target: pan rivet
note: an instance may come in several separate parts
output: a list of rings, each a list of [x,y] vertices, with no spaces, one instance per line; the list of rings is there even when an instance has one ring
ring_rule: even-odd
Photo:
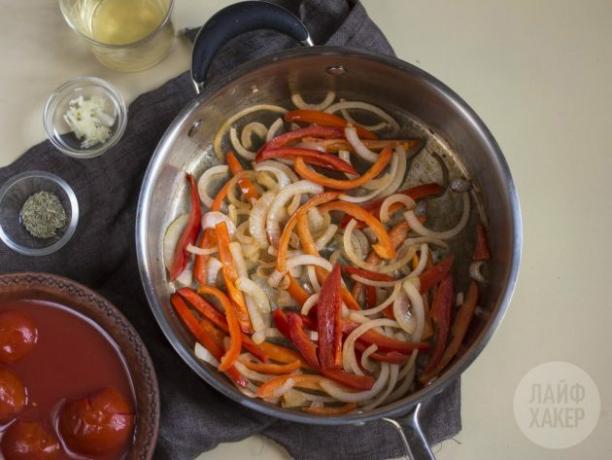
[[[338,76],[342,75],[347,72],[347,71],[343,65],[334,65],[336,66],[331,66],[326,69],[329,74],[336,76]]]
[[[202,123],[202,121],[201,119],[195,122],[194,122],[188,132],[188,137],[193,137],[197,132]]]

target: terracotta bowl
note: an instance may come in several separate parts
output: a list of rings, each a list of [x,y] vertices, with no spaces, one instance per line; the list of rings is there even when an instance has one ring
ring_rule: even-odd
[[[147,460],[152,458],[156,443],[159,428],[160,406],[158,384],[154,368],[150,356],[138,334],[122,313],[108,301],[88,288],[72,280],[46,273],[20,273],[0,275],[0,301],[12,299],[34,299],[52,301],[66,306],[86,316],[102,327],[115,342],[125,359],[134,388],[137,407],[136,431],[133,445],[126,458],[130,460]]]

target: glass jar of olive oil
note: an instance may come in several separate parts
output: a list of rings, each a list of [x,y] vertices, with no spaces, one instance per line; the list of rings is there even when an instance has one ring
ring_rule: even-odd
[[[143,70],[151,67],[159,62],[168,54],[174,39],[174,30],[170,19],[174,0],[60,0],[60,8],[68,24],[88,41],[95,56],[103,65],[116,70],[130,72]]]

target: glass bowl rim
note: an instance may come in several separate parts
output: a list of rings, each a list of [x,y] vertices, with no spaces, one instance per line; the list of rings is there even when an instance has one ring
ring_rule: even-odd
[[[10,189],[18,183],[22,181],[34,178],[42,178],[54,183],[60,187],[67,196],[70,203],[71,218],[65,231],[59,240],[48,246],[39,248],[33,248],[22,245],[12,240],[4,230],[0,221],[0,238],[8,247],[21,254],[31,256],[41,256],[48,255],[55,252],[64,246],[71,238],[75,232],[78,224],[79,216],[79,207],[76,195],[68,183],[60,177],[54,174],[44,171],[33,170],[21,173],[11,177],[0,188],[0,204]]]

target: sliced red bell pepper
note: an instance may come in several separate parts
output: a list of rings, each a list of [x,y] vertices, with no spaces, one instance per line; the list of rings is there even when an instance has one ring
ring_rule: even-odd
[[[450,255],[421,274],[419,278],[420,282],[420,292],[425,293],[442,281],[451,270],[454,262],[454,256]]]
[[[305,407],[301,408],[302,411],[313,414],[323,416],[327,416],[342,415],[351,412],[357,408],[357,403],[347,403],[340,406],[333,406],[311,407]]]
[[[284,147],[276,149],[269,149],[262,152],[257,161],[262,161],[270,159],[281,158],[293,159],[300,158],[306,163],[319,166],[336,171],[344,172],[350,174],[357,175],[358,173],[352,165],[336,156],[331,154],[310,149],[293,147]]]
[[[297,122],[310,123],[322,126],[344,128],[350,123],[346,120],[336,115],[324,112],[313,110],[296,110],[285,113],[284,118],[287,122]],[[369,139],[377,139],[377,136],[373,133],[365,128],[354,123],[353,124],[360,138]]]
[[[491,259],[491,252],[489,248],[487,234],[485,227],[481,222],[476,225],[476,242],[474,251],[473,256],[473,261],[485,261]]]
[[[308,365],[314,368],[319,368],[319,362],[317,356],[317,347],[304,332],[302,318],[297,314],[288,312],[287,317],[288,330],[289,338],[296,347],[305,360]]]
[[[376,286],[367,285],[365,286],[366,298],[366,305],[368,309],[373,308],[377,305],[377,297]]]
[[[374,378],[368,375],[358,375],[347,372],[341,369],[321,369],[321,373],[325,376],[353,389],[364,391],[371,389],[374,384]]]
[[[181,288],[176,292],[182,297],[203,316],[208,319],[215,325],[225,332],[229,334],[229,329],[226,317],[200,295],[189,288]],[[264,362],[268,360],[266,353],[253,342],[250,337],[243,333],[242,334],[242,344],[245,349]]]
[[[171,281],[175,280],[185,268],[187,264],[189,256],[186,250],[187,246],[194,243],[200,231],[201,225],[201,215],[200,200],[195,179],[191,174],[185,174],[190,185],[191,208],[189,218],[186,226],[179,240],[175,249],[173,261],[169,271],[169,276]]]
[[[408,189],[396,192],[396,194],[402,194],[408,196],[416,201],[438,195],[442,193],[444,189],[438,183],[427,183],[429,184],[424,184]],[[381,198],[373,201],[365,205],[364,209],[378,218],[380,218],[380,208],[385,198]],[[395,203],[390,206],[389,211],[391,215],[392,213],[404,206],[400,203]],[[341,223],[341,227],[344,228],[350,221],[350,216],[345,216]],[[363,226],[360,222],[360,227]]]
[[[429,360],[423,374],[420,378],[422,382],[425,382],[425,376],[432,372],[440,362],[446,347],[450,329],[452,309],[454,298],[454,286],[452,275],[448,274],[439,285],[434,294],[431,310],[431,317],[436,327],[435,344]]]
[[[332,270],[325,280],[321,287],[317,308],[318,352],[319,362],[322,369],[339,368],[342,360],[341,351],[342,346],[341,287],[341,273],[339,264],[335,264]]]
[[[288,145],[294,141],[300,140],[307,137],[325,138],[323,139],[342,137],[344,136],[344,130],[340,128],[314,125],[304,128],[293,130],[277,136],[272,139],[263,146],[257,154],[256,161],[262,160],[261,155],[268,150],[277,149]]]
[[[291,373],[299,369],[302,365],[301,360],[295,360],[289,363],[285,364],[263,363],[259,363],[246,359],[239,358],[240,362],[250,369],[260,373],[276,375],[282,375]]]
[[[410,354],[402,353],[396,351],[392,351],[382,352],[377,351],[368,355],[373,360],[395,364],[401,364],[406,362],[410,358]],[[355,349],[362,353],[367,349],[369,345],[359,341],[355,341]]]
[[[348,274],[357,275],[371,280],[378,281],[394,281],[395,279],[391,276],[386,274],[380,273],[375,272],[357,267],[345,265],[343,268]]]
[[[187,328],[198,342],[208,350],[217,360],[221,360],[225,352],[221,342],[220,344],[215,333],[210,329],[215,327],[209,320],[205,319],[198,321],[194,314],[190,311],[183,299],[177,294],[171,295],[171,302],[177,313]],[[233,365],[225,371],[226,375],[239,386],[246,387],[247,383],[246,379],[240,374]]]
[[[244,196],[246,196],[249,201],[255,200],[260,197],[255,186],[249,178],[245,176],[238,178],[238,184]],[[240,173],[244,170],[239,160],[235,156],[234,152],[231,151],[227,153],[226,158],[229,168],[232,174],[236,175]]]

